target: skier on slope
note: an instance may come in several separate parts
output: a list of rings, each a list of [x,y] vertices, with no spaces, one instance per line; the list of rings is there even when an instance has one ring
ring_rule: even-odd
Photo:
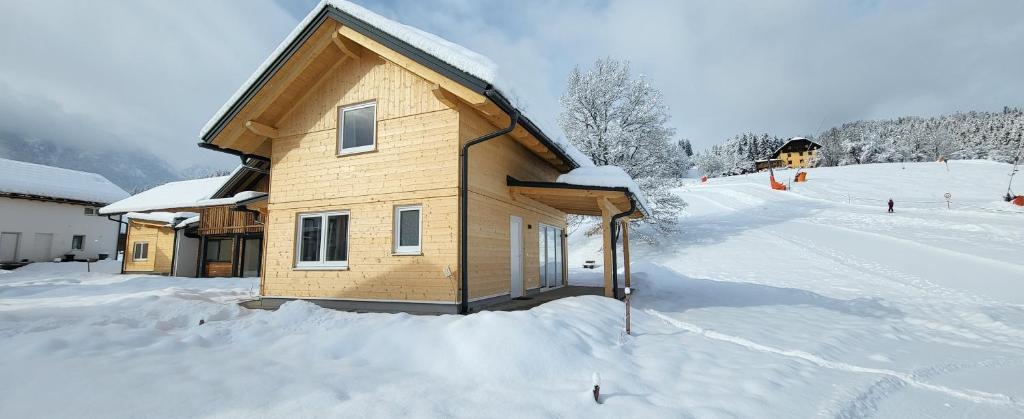
[[[893,213],[894,211],[893,206],[894,208],[894,201],[890,198],[888,201],[888,213]]]

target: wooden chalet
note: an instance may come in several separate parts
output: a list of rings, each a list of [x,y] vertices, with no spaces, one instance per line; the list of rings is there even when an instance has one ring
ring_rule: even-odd
[[[239,202],[253,204],[265,199],[268,183],[265,163],[254,161],[242,165],[229,176],[173,182],[153,188],[100,209],[100,214],[123,215],[127,218],[122,273],[145,273],[191,277],[239,277],[259,275],[261,263],[263,230],[258,211],[238,206]]]
[[[782,160],[788,168],[805,168],[810,167],[814,162],[814,158],[817,152],[822,146],[806,138],[800,137],[794,137],[788,141],[773,153],[772,159]]]
[[[621,286],[614,268],[617,237],[621,236],[624,250],[628,249],[628,220],[643,216],[645,210],[635,188],[558,183],[559,177],[591,162],[570,146],[552,141],[494,86],[494,64],[478,54],[384,18],[358,6],[340,0],[322,2],[202,131],[200,146],[268,164],[268,195],[264,201],[237,204],[260,214],[256,218],[230,222],[231,228],[217,223],[228,214],[203,214],[199,230],[205,237],[206,256],[221,234],[235,234],[234,247],[261,228],[264,234],[259,307],[274,308],[288,300],[303,299],[337,309],[426,313],[466,313],[567,285],[565,226],[569,213],[602,216],[605,239],[605,296],[616,297]],[[226,266],[214,265],[206,258],[207,272],[226,272]]]

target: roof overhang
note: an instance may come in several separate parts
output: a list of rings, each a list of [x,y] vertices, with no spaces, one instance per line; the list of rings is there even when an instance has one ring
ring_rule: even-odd
[[[244,200],[236,202],[233,208],[240,210],[257,210],[266,209],[268,205],[268,199],[269,195],[264,195],[258,196]]]
[[[0,192],[0,197],[6,198],[48,202],[85,206],[102,207],[110,204],[108,203],[104,203],[71,199],[28,194],[4,192]]]
[[[507,183],[513,196],[522,196],[568,214],[595,216],[600,216],[609,209],[616,214],[627,213],[630,218],[636,219],[643,218],[646,211],[629,189],[625,187],[614,187],[570,184],[554,182],[523,181],[507,176]]]
[[[233,102],[227,105],[225,110],[201,136],[200,147],[248,157],[269,157],[269,148],[264,145],[241,150],[233,144],[218,144],[217,139],[225,130],[266,87],[276,82],[275,78],[315,35],[324,33],[324,24],[337,25],[337,30],[330,26],[330,36],[334,37],[334,43],[354,42],[374,52],[381,52],[378,47],[383,47],[408,59],[412,63],[395,63],[405,67],[418,66],[451,82],[439,87],[448,89],[482,113],[492,118],[498,117],[490,110],[497,110],[503,113],[506,121],[515,109],[509,100],[491,84],[456,67],[330,4],[326,5],[299,31],[297,35],[274,56],[266,67]],[[528,118],[521,115],[519,125],[523,128],[510,134],[532,151],[545,156],[564,172],[579,167],[580,163],[576,161],[546,135]],[[268,130],[250,129],[255,132],[273,132],[273,126]],[[252,122],[261,125],[255,121],[244,121],[243,125]],[[347,39],[338,41],[339,35]],[[541,146],[546,152],[538,151]]]

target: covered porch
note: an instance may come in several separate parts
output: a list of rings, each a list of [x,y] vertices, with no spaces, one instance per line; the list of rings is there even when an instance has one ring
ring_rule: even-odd
[[[641,201],[636,192],[628,187],[591,185],[557,182],[523,181],[507,176],[507,184],[514,198],[531,200],[568,214],[594,216],[601,217],[601,226],[603,241],[603,287],[600,294],[610,298],[621,298],[622,289],[631,287],[631,276],[629,252],[629,224],[631,220],[642,218],[645,210]],[[544,297],[546,301],[568,296],[597,294],[591,287],[567,286],[561,292]],[[621,237],[624,273],[621,283],[618,277],[616,245]],[[518,302],[514,301],[507,303],[510,307],[498,309],[515,310],[517,305],[532,306],[530,301]]]

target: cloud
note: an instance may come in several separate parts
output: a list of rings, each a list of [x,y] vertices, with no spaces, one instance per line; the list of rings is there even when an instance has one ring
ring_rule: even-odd
[[[561,135],[555,122],[565,77],[574,65],[587,66],[603,55],[632,61],[633,68],[663,90],[679,134],[691,138],[699,149],[745,131],[766,131],[782,136],[813,134],[830,126],[857,119],[947,113],[962,110],[996,110],[1005,105],[1024,105],[1024,19],[1024,2],[1009,0],[980,2],[960,0],[942,2],[785,0],[766,2],[644,0],[560,2],[486,2],[452,0],[436,3],[381,3],[368,6],[486,54],[501,65],[504,76],[529,105],[528,114],[552,135]]]
[[[237,158],[197,149],[198,130],[294,26],[294,18],[270,1],[225,2],[221,1],[99,1],[5,2],[0,19],[0,51],[5,51],[0,71],[0,83],[14,94],[0,96],[0,107],[31,109],[34,117],[26,119],[5,118],[0,128],[42,136],[45,132],[53,141],[77,143],[107,141],[136,145],[164,156],[173,166],[182,167],[197,163],[221,165],[237,162]]]
[[[574,65],[586,66],[603,55],[627,60],[665,94],[677,131],[701,148],[747,130],[787,135],[813,134],[829,126],[856,119],[998,109],[1005,105],[1023,105],[1024,92],[1024,2],[1014,0],[929,2],[785,0],[766,2],[644,0],[551,2],[543,1],[483,2],[472,0],[360,1],[366,8],[434,33],[489,56],[502,67],[503,85],[525,104],[527,114],[553,136],[562,136],[556,121],[565,78]],[[25,103],[53,103],[54,117],[2,122],[29,129],[47,124],[70,124],[65,130],[105,130],[109,135],[84,135],[80,138],[115,138],[161,151],[173,165],[185,166],[198,162],[233,164],[235,159],[195,148],[198,130],[315,3],[280,1],[70,1],[5,2],[0,20],[0,82],[18,94],[0,96],[0,108]],[[70,114],[93,123],[73,122],[62,114]],[[51,108],[37,105],[39,115]]]

